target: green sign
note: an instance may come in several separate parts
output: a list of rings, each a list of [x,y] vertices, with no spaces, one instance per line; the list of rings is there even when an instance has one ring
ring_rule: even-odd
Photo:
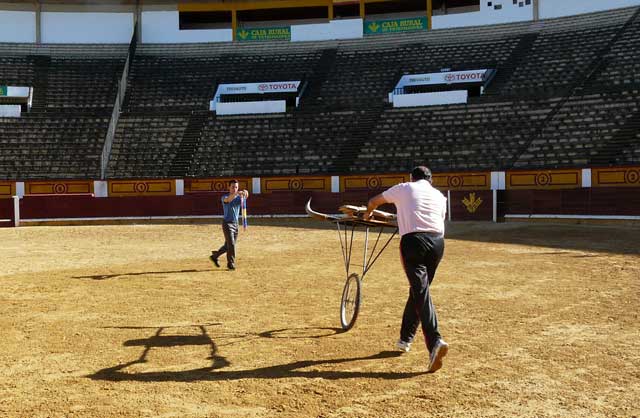
[[[236,40],[241,41],[263,41],[284,40],[291,41],[291,29],[289,25],[285,27],[253,28],[241,28],[236,30]]]
[[[417,17],[411,18],[386,20],[364,21],[364,34],[368,35],[390,33],[406,32],[411,31],[424,30],[428,30],[428,24],[427,17]]]
[[[8,94],[8,87],[6,86],[0,86],[0,96],[7,96]]]

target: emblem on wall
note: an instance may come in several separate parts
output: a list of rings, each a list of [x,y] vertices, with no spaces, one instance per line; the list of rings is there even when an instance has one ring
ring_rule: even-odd
[[[483,201],[480,197],[476,198],[476,194],[474,193],[470,193],[468,197],[465,197],[462,201],[466,208],[469,213],[475,213],[478,208],[480,207],[483,202]]]

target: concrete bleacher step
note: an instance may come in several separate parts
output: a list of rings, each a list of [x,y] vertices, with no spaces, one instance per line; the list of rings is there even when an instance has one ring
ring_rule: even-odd
[[[191,165],[200,141],[205,122],[208,116],[206,112],[195,112],[189,119],[188,124],[185,130],[174,158],[167,173],[169,177],[179,178],[191,175]]]
[[[47,104],[49,69],[51,62],[51,58],[48,56],[37,55],[32,57],[34,67],[33,94],[33,99],[31,111],[36,112],[43,112],[46,110]]]

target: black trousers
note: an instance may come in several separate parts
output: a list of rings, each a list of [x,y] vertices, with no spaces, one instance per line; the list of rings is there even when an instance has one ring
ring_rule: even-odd
[[[227,253],[227,267],[235,267],[236,249],[236,243],[238,235],[238,224],[236,223],[224,222],[223,220],[222,227],[225,239],[225,243],[212,255],[217,258],[223,254]]]
[[[400,337],[405,342],[413,341],[419,324],[421,324],[427,347],[430,352],[436,342],[441,336],[438,330],[438,323],[436,311],[432,301],[429,289],[435,275],[437,268],[444,253],[444,237],[426,233],[412,233],[403,235],[400,245],[400,249],[405,272],[409,281],[410,289],[403,316]]]

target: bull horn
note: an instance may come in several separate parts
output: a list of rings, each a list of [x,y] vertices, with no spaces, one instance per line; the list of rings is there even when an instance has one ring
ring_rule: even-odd
[[[336,218],[332,216],[318,212],[314,211],[311,207],[310,202],[311,204],[311,197],[306,204],[305,209],[306,212],[310,217],[321,220],[335,220]]]

